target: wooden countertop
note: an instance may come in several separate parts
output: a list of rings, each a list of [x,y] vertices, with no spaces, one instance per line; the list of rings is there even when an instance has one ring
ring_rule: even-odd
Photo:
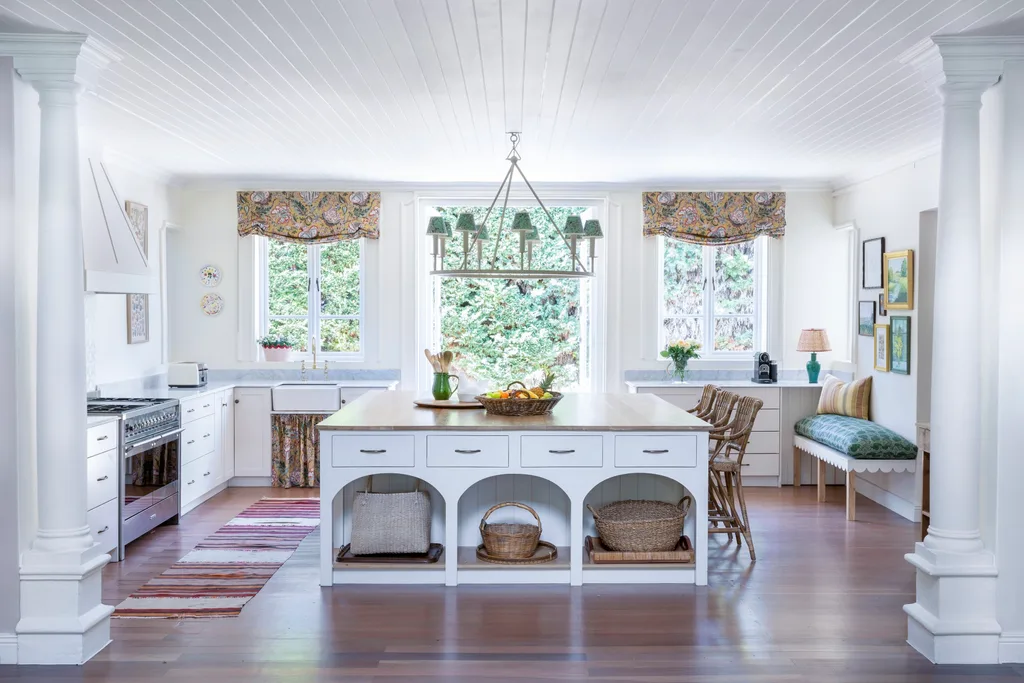
[[[594,393],[566,394],[550,414],[541,416],[507,417],[490,415],[481,409],[433,409],[416,407],[412,402],[418,395],[413,392],[379,392],[364,395],[317,425],[322,430],[367,431],[379,430],[412,431],[646,431],[709,431],[711,426],[677,407],[651,394],[598,394]]]

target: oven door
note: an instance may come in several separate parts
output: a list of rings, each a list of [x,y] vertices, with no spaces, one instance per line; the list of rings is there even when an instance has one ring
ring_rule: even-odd
[[[124,484],[122,516],[122,543],[127,544],[160,524],[172,519],[176,521],[179,511],[180,434],[182,430],[178,429],[155,438],[126,446],[125,451],[123,476]]]

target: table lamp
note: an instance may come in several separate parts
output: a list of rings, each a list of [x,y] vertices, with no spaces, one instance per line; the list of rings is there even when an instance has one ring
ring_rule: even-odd
[[[817,352],[824,352],[831,351],[827,333],[824,329],[812,328],[801,330],[797,348],[798,352],[811,352],[811,359],[806,365],[809,383],[813,385],[817,383],[821,366],[816,357]]]

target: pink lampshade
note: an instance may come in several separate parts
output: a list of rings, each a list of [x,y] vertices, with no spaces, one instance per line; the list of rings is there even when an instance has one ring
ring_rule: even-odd
[[[797,351],[802,352],[822,352],[831,351],[827,333],[824,329],[812,328],[801,330],[797,347]]]

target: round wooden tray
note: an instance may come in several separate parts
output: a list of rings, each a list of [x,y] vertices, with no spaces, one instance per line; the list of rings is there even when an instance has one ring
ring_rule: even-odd
[[[467,401],[462,400],[458,401],[445,400],[441,401],[426,398],[424,399],[417,399],[413,401],[416,406],[428,408],[455,409],[480,409],[484,408],[483,404],[474,399]]]
[[[549,542],[545,541],[539,541],[538,546],[532,557],[522,559],[500,558],[490,557],[482,543],[477,547],[476,556],[481,561],[495,564],[512,565],[529,565],[546,563],[554,560],[557,556],[557,550],[555,546]]]

